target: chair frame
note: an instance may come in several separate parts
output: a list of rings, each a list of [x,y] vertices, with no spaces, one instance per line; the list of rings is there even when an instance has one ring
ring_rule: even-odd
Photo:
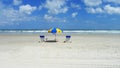
[[[41,41],[39,42],[45,42],[45,36],[44,35],[40,35],[40,36]]]
[[[65,40],[64,43],[69,42],[71,43],[73,41],[69,40],[71,39],[71,36],[67,35]]]

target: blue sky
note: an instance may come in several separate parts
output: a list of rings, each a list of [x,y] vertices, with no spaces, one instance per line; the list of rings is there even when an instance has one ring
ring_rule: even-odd
[[[48,29],[52,27],[58,27],[62,29],[120,29],[120,0],[0,0],[0,29]]]

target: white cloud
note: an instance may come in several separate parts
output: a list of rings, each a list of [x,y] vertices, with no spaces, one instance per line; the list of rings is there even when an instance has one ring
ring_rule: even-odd
[[[72,17],[75,18],[78,14],[79,13],[76,12],[72,13]]]
[[[87,12],[90,13],[96,13],[95,9],[93,8],[86,8]]]
[[[88,13],[94,13],[95,14],[95,13],[106,13],[106,14],[120,14],[120,6],[111,6],[111,5],[120,4],[120,0],[83,0],[86,6],[87,5],[87,7],[86,10]],[[108,5],[106,5],[102,3],[109,3]],[[103,6],[100,6],[101,3]],[[110,2],[112,2],[110,3]],[[112,3],[112,4],[111,4]]]
[[[0,17],[0,21],[1,19],[0,25],[3,24],[7,25],[11,24],[15,23],[14,24],[18,22],[27,21],[35,21],[36,19],[35,15],[33,18],[33,16],[29,16],[23,13],[20,13],[19,11],[12,8],[8,8],[1,10],[2,15],[1,13]],[[8,13],[8,11],[9,11],[9,12]]]
[[[111,2],[116,4],[120,4],[120,0],[102,0],[105,2]]]
[[[104,13],[103,9],[101,8],[86,8],[87,12],[90,13]]]
[[[15,5],[19,5],[22,4],[22,0],[13,0],[13,4]]]
[[[45,14],[44,17],[44,19],[48,20],[52,20],[54,18],[52,16]]]
[[[38,8],[40,10],[44,7],[40,5]]]
[[[23,13],[30,14],[38,8],[33,6],[32,6],[28,4],[26,5],[22,5],[19,7],[19,11]]]
[[[86,4],[84,5],[91,6],[97,6],[101,4],[102,4],[102,0],[84,0],[82,1]]]
[[[46,14],[44,16],[45,21],[50,22],[67,22],[66,19],[62,18],[58,18],[52,15]]]
[[[7,9],[2,9],[1,11],[2,15],[1,13],[0,18],[1,20],[0,25],[1,25],[5,24],[3,25],[7,24],[9,24],[7,25],[14,23],[12,22],[17,21],[21,19],[19,16],[23,16],[21,15],[22,14],[18,15],[19,13],[20,12],[11,8],[5,8]],[[8,11],[9,9],[9,13]]]
[[[71,6],[72,8],[81,9],[80,5],[72,3],[71,2]]]
[[[47,22],[55,22],[59,19],[58,18],[51,16],[53,15],[46,14],[45,13],[44,18]]]
[[[53,14],[66,13],[68,10],[69,9],[65,6],[66,2],[65,0],[47,0],[45,4],[44,3],[44,7],[48,9],[48,13]]]
[[[110,5],[106,5],[104,8],[105,11],[109,14],[120,14],[120,7],[113,7]]]
[[[15,10],[12,6],[8,6],[4,4],[1,2],[0,3],[0,25],[7,25],[16,24],[22,22],[27,22],[25,21],[29,22],[27,21],[33,21],[40,20],[40,17],[39,20],[37,16],[32,16],[22,13],[18,10]]]
[[[91,8],[86,8],[86,11],[89,13],[95,13],[93,14],[97,13],[101,13],[112,14],[120,14],[120,7],[114,7],[110,5],[105,5],[102,10],[102,8],[97,8],[89,7]]]

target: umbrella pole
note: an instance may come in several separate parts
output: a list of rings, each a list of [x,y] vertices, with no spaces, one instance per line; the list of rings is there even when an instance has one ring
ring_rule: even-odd
[[[55,35],[55,41],[56,39],[56,33]]]

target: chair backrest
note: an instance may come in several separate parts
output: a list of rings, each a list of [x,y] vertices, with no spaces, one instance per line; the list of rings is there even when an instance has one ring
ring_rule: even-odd
[[[44,35],[40,35],[41,42],[44,42],[45,40],[45,36]]]
[[[45,36],[43,35],[41,35],[40,38],[45,38]]]
[[[66,36],[66,38],[71,38],[71,36]]]

